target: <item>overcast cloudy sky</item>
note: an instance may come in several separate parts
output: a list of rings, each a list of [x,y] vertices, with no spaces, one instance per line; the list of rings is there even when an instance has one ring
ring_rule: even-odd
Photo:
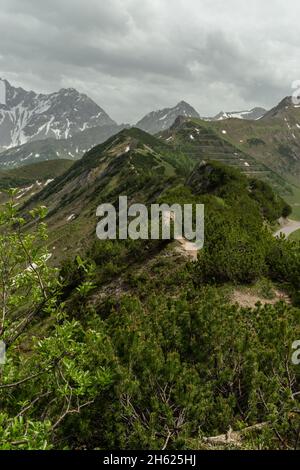
[[[300,2],[296,0],[85,0],[0,0],[0,76],[9,80],[12,84],[42,92],[51,92],[63,87],[73,87],[88,94],[115,119],[121,122],[134,122],[149,111],[175,104],[182,99],[191,103],[201,115],[212,115],[222,110],[238,110],[259,105],[270,107],[291,92],[291,82],[300,78],[300,47],[299,30]]]

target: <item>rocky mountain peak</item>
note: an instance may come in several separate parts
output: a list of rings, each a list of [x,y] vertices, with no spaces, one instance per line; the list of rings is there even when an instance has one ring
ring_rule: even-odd
[[[12,86],[7,80],[1,79],[0,84],[0,151],[27,143],[48,138],[61,139],[66,139],[72,137],[77,133],[90,128],[98,126],[117,125],[108,115],[105,111],[86,95],[79,92],[73,88],[63,88],[57,92],[49,94],[40,94]]]
[[[151,112],[142,118],[135,126],[143,130],[152,134],[158,133],[171,127],[175,121],[179,116],[188,117],[200,118],[198,112],[190,105],[184,101],[180,101],[177,105],[172,108],[165,108],[161,110]]]

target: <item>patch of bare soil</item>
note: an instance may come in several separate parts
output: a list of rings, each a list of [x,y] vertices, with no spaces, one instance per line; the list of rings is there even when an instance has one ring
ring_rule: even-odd
[[[233,293],[231,299],[233,303],[237,303],[242,307],[250,308],[254,308],[259,301],[263,305],[273,305],[280,301],[283,301],[289,304],[291,303],[289,296],[285,293],[279,290],[274,290],[274,298],[270,299],[264,298],[252,292],[243,291],[236,289]]]
[[[273,235],[278,238],[282,235],[283,235],[287,238],[293,233],[298,230],[300,229],[300,221],[297,221],[289,219],[283,219],[281,218],[280,220],[281,228]]]
[[[195,244],[189,241],[184,238],[180,239],[178,239],[179,245],[176,249],[176,252],[189,259],[190,261],[195,262],[197,261],[198,254],[198,250],[195,245]]]

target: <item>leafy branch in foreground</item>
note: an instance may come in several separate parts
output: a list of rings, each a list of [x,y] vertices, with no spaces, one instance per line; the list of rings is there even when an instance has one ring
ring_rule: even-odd
[[[14,191],[10,191],[11,199],[0,211],[0,338],[7,346],[7,360],[0,370],[0,449],[42,449],[51,448],[54,439],[60,432],[60,427],[68,416],[80,413],[82,409],[92,405],[97,397],[111,384],[112,376],[107,360],[109,348],[104,333],[89,329],[84,330],[78,322],[68,319],[64,311],[64,303],[59,301],[63,285],[58,274],[58,270],[49,266],[51,255],[45,247],[47,239],[47,229],[44,219],[47,212],[44,207],[37,208],[24,217],[19,216]]]

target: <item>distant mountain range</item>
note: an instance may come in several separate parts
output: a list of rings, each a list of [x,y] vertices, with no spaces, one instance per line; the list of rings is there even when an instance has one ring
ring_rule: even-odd
[[[56,93],[48,94],[38,94],[32,91],[26,91],[21,88],[15,88],[6,80],[0,79],[1,90],[0,117],[0,149],[4,150],[13,147],[35,141],[49,138],[58,139],[64,139],[71,138],[77,133],[96,126],[113,126],[117,124],[109,117],[105,111],[87,96],[78,92],[74,89],[62,89]]]
[[[252,109],[247,111],[228,112],[224,112],[222,111],[214,117],[212,118],[207,118],[207,120],[211,120],[214,121],[228,119],[232,118],[250,120],[257,120],[262,118],[267,112],[267,110],[263,108],[260,107],[256,107]]]
[[[181,116],[185,118],[200,118],[199,113],[190,105],[183,100],[174,107],[151,112],[139,121],[137,122],[136,127],[141,129],[151,134],[155,134],[170,128],[177,118],[177,117]],[[227,112],[222,111],[214,117],[202,117],[203,120],[212,121],[218,121],[233,118],[247,120],[257,120],[263,117],[267,111],[263,108],[257,107],[247,111]]]
[[[22,201],[48,187],[49,181],[68,168],[65,158],[72,161],[79,160],[74,165],[74,171],[79,168],[83,171],[87,171],[89,185],[93,180],[95,172],[94,165],[90,165],[90,158],[100,159],[105,168],[108,161],[111,169],[104,172],[105,178],[113,182],[112,192],[116,185],[122,184],[128,193],[135,184],[135,178],[140,165],[145,165],[149,171],[149,178],[155,176],[162,184],[164,175],[174,174],[178,171],[182,176],[188,175],[197,163],[213,161],[234,167],[250,178],[254,177],[266,181],[281,194],[291,194],[290,183],[297,185],[300,175],[300,107],[293,104],[290,98],[286,98],[261,119],[249,121],[243,119],[205,120],[198,117],[182,116],[182,108],[170,108],[169,112],[174,118],[174,109],[179,114],[171,126],[153,136],[139,129],[114,125],[94,127],[78,133],[67,139],[47,139],[36,141],[0,153],[0,190],[12,184],[22,188]],[[121,180],[117,182],[113,179],[116,169],[120,170],[121,162],[124,169]],[[163,157],[163,165],[159,163],[160,159],[153,160],[154,152]],[[70,191],[67,185],[64,190],[65,198]],[[99,190],[91,184],[91,191]],[[188,105],[183,107],[188,115]],[[81,189],[74,186],[80,194]],[[130,184],[126,179],[130,175]],[[51,160],[56,160],[53,167]],[[17,168],[23,165],[29,165],[22,168]]]
[[[51,94],[40,94],[12,86],[6,79],[0,79],[1,94],[0,98],[0,152],[26,144],[46,139],[65,140],[72,138],[77,134],[95,127],[104,127],[106,131],[104,137],[109,137],[107,133],[108,128],[115,133],[127,126],[117,126],[116,122],[97,104],[85,94],[80,93],[73,88],[63,89]],[[182,101],[173,107],[151,112],[138,121],[135,126],[151,134],[155,134],[169,128],[178,116],[194,118],[200,118],[199,114],[188,102]],[[259,119],[266,111],[261,108],[255,108],[250,111],[227,113],[222,112],[213,118],[206,118],[210,120],[219,120],[234,117],[242,119]],[[91,144],[102,143],[98,141]]]
[[[263,165],[296,184],[300,175],[300,106],[294,105],[289,96],[268,112],[262,108],[254,108],[248,111],[234,112],[222,112],[212,118],[201,118],[199,114],[191,105],[184,101],[179,102],[176,106],[151,112],[138,121],[134,126],[150,134],[154,134],[171,146],[174,139],[181,145],[180,134],[168,133],[178,118],[183,122],[192,121],[192,131],[188,130],[184,140],[185,149],[188,141],[190,150],[208,159],[215,157],[230,163],[237,162],[244,167],[244,171],[263,172],[269,171],[258,165]],[[110,118],[107,113],[87,96],[72,89],[64,89],[48,95],[39,94],[11,86],[6,80],[0,80],[0,170],[7,170],[45,161],[68,159],[74,161],[79,159],[97,145],[101,144],[124,129],[130,129],[130,125],[118,124]],[[220,142],[213,138],[214,146],[211,145],[211,136],[206,136],[205,130],[198,135],[203,126],[207,126],[221,137]],[[241,150],[247,157],[238,155]],[[249,157],[256,159],[253,164]],[[234,150],[230,145],[236,146]]]

